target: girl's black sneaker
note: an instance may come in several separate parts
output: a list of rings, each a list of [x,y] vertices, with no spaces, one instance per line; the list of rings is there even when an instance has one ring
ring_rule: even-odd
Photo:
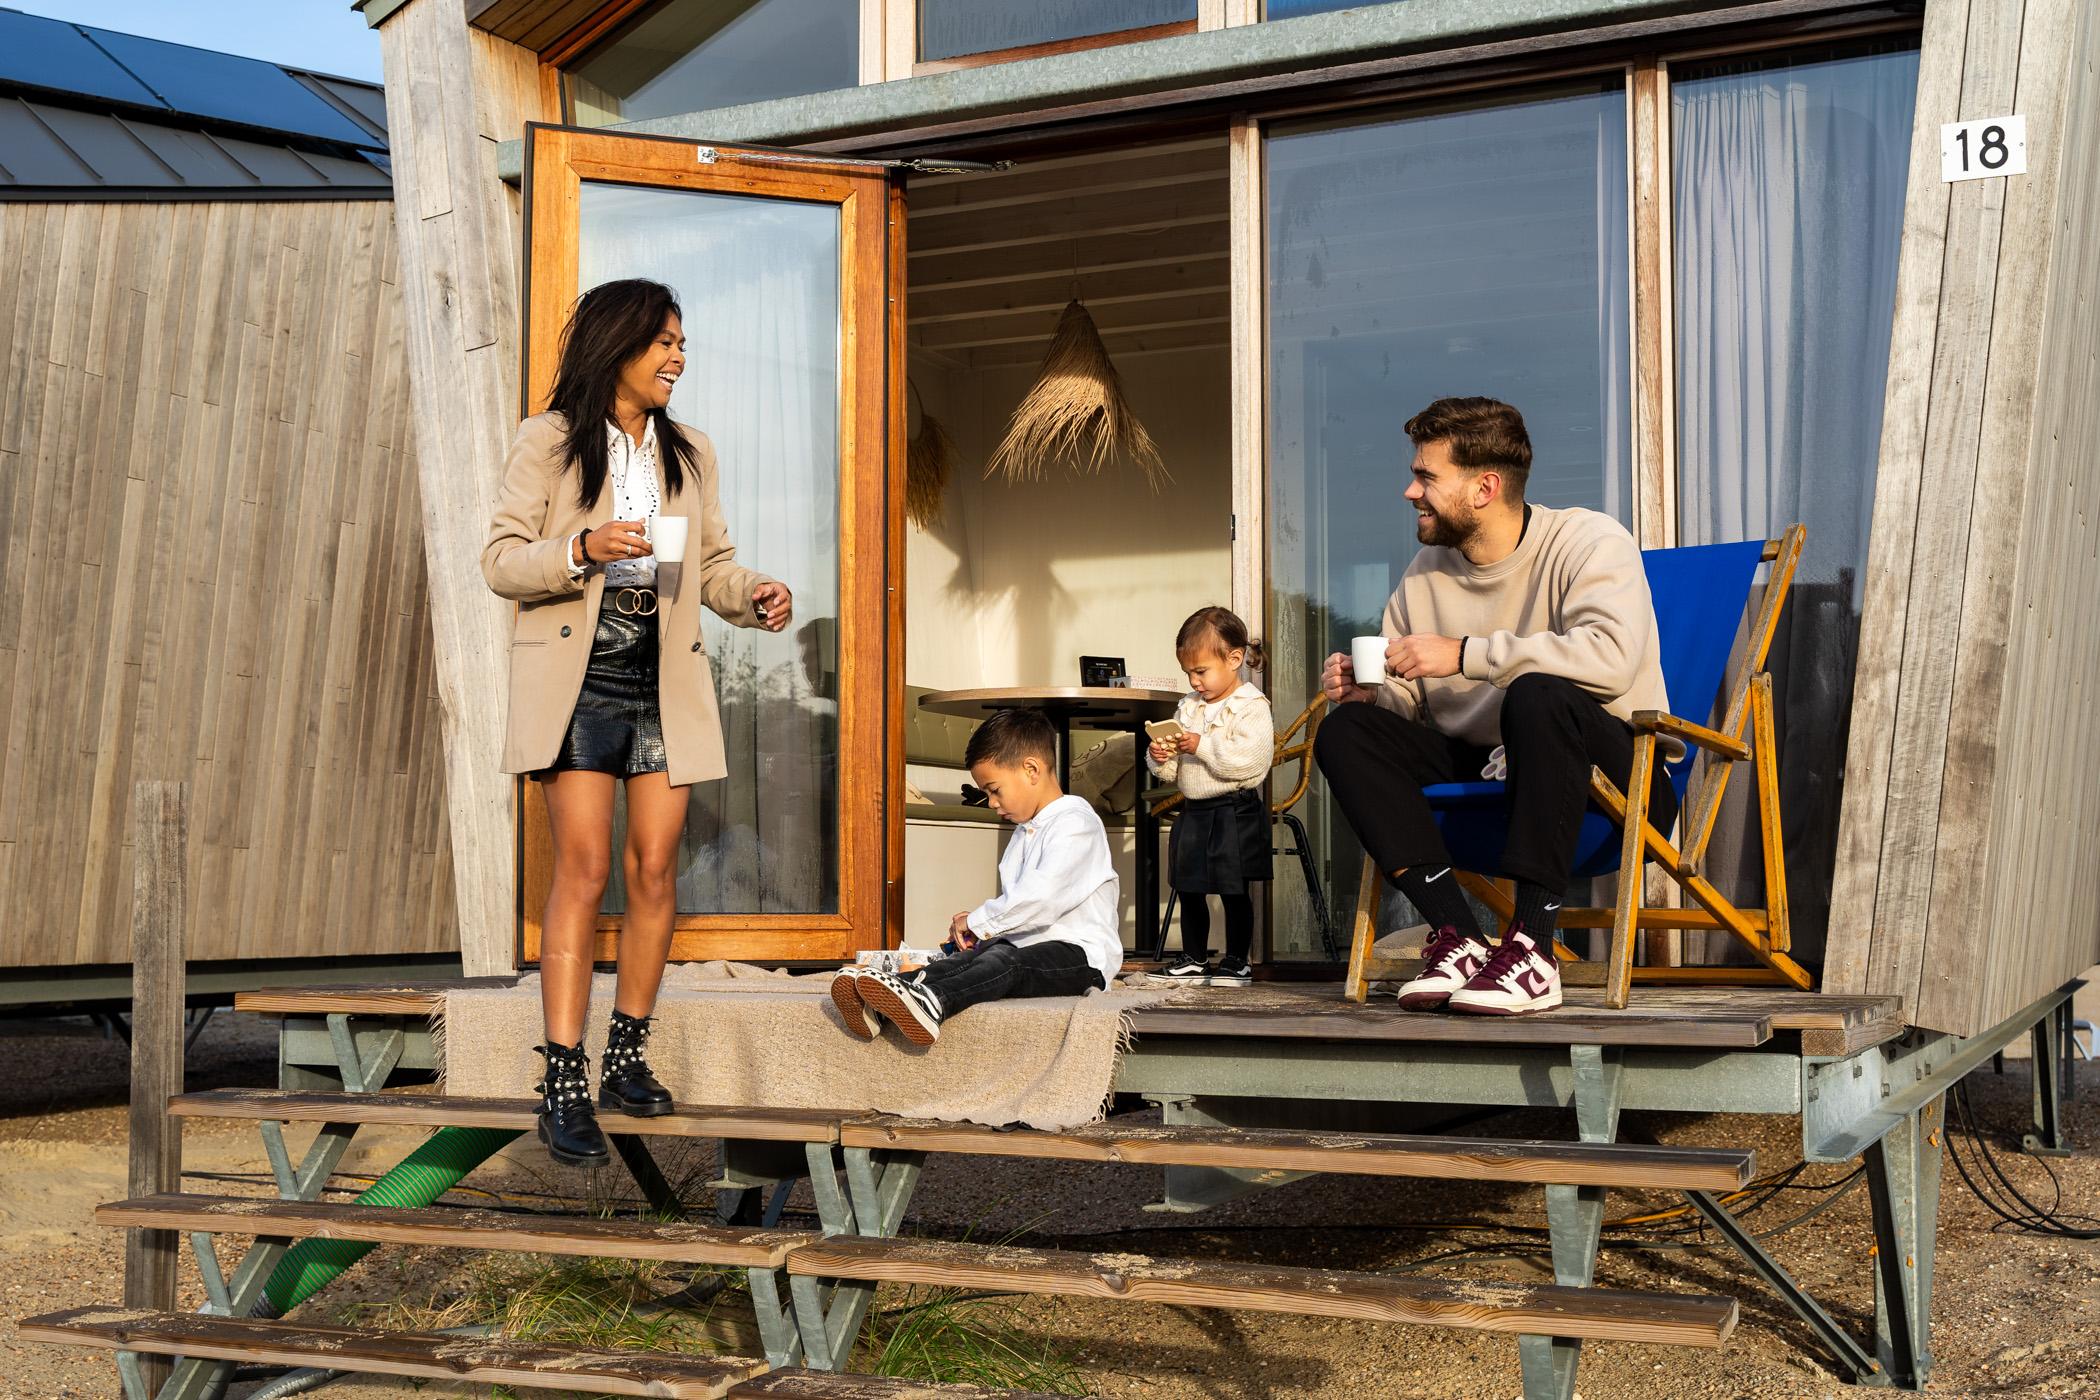
[[[1159,975],[1171,983],[1199,986],[1210,984],[1210,969],[1204,961],[1184,956],[1169,964]]]
[[[1226,956],[1221,958],[1210,970],[1207,985],[1244,987],[1251,983],[1251,968],[1247,962]]]

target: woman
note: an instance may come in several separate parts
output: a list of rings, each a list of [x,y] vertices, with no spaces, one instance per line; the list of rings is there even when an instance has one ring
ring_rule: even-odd
[[[609,872],[615,783],[625,781],[628,819],[623,864],[628,905],[619,941],[617,991],[597,1103],[639,1117],[670,1113],[673,1101],[642,1056],[670,944],[676,907],[676,862],[691,785],[727,774],[713,682],[701,636],[702,603],[732,624],[778,632],[790,622],[791,596],[785,585],[738,565],[719,507],[715,450],[703,434],[673,423],[666,407],[685,364],[680,309],[669,287],[639,279],[604,283],[581,297],[566,331],[549,411],[520,424],[481,564],[491,589],[519,604],[511,647],[505,772],[530,774],[542,784],[554,838],[553,882],[544,913],[540,968],[547,1061],[537,1130],[554,1158],[567,1165],[596,1166],[608,1161],[607,1143],[595,1118],[582,1039],[590,990],[596,922]],[[654,558],[654,521],[684,517],[691,546],[679,564]]]

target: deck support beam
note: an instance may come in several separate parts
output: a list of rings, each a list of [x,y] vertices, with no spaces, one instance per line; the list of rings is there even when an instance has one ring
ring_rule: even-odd
[[[1916,1390],[1924,1388],[1931,1369],[1930,1314],[1941,1171],[1944,1095],[1937,1095],[1907,1115],[1867,1149],[1864,1157],[1871,1200],[1875,1245],[1876,1349],[1881,1371],[1866,1382]]]
[[[1600,1248],[1606,1189],[1595,1186],[1546,1185],[1545,1189],[1551,1250],[1556,1284],[1584,1287],[1591,1285]],[[1594,1045],[1571,1045],[1569,1051],[1579,1140],[1588,1143],[1613,1143],[1624,1097],[1625,1072],[1618,1049]],[[1525,1334],[1518,1339],[1524,1400],[1573,1400],[1581,1345],[1577,1339]]]

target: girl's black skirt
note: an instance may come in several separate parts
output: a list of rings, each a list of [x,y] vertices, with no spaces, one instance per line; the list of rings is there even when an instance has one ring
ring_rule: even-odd
[[[645,589],[607,589],[603,598],[584,680],[564,743],[554,763],[534,776],[578,770],[605,772],[622,779],[668,770],[658,703],[659,649],[654,591]]]
[[[1176,813],[1170,841],[1169,866],[1171,888],[1184,893],[1243,894],[1250,882],[1272,879],[1272,839],[1267,805],[1259,789],[1250,789],[1210,798],[1186,800]]]

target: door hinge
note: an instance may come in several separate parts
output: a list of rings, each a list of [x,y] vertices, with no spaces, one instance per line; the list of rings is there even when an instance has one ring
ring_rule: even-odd
[[[1229,538],[1236,543],[1237,537],[1237,519],[1236,512],[1229,515],[1229,527],[1230,533]]]

